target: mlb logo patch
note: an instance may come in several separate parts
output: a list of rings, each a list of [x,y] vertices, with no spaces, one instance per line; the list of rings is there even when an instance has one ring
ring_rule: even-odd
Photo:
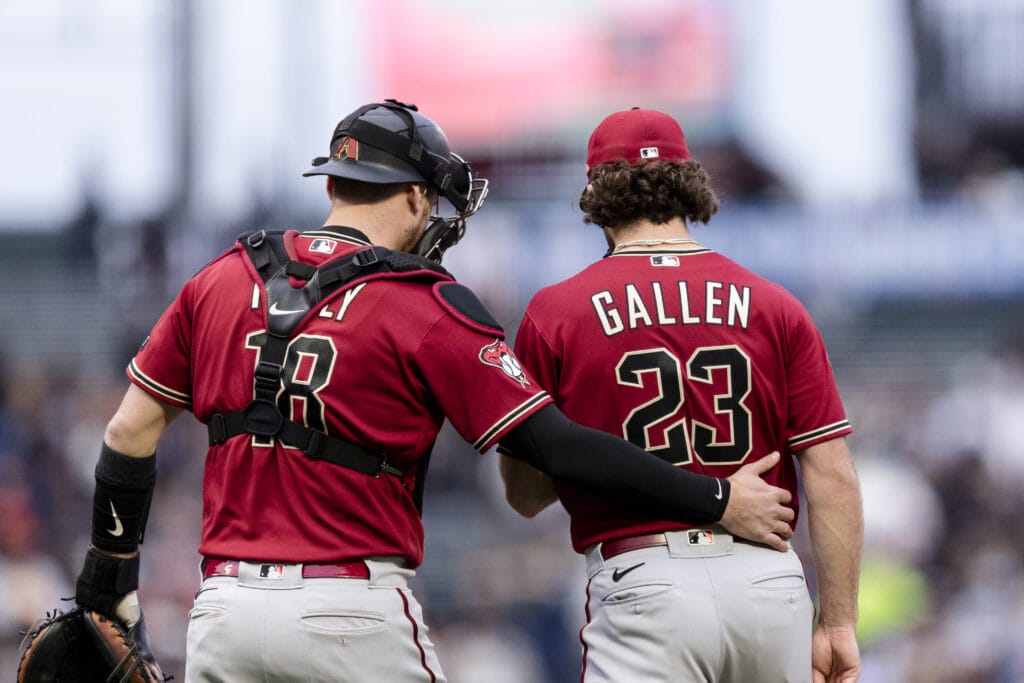
[[[654,255],[650,257],[651,265],[657,267],[679,267],[679,258],[671,255]]]
[[[309,252],[328,254],[332,254],[335,250],[338,244],[333,240],[321,238],[317,238],[311,242],[308,248]]]
[[[643,159],[650,159],[657,158],[660,156],[658,147],[645,147],[640,149],[640,157]]]
[[[715,541],[713,532],[702,529],[692,529],[687,531],[687,537],[689,545],[709,545],[714,544]]]
[[[259,577],[265,579],[280,580],[283,576],[284,564],[261,564],[259,568]]]

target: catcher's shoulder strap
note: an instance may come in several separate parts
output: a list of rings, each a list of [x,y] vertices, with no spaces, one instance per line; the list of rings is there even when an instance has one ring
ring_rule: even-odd
[[[389,464],[385,454],[371,452],[358,445],[285,418],[278,405],[282,371],[288,346],[298,325],[315,304],[331,293],[372,279],[389,277],[414,278],[431,282],[454,279],[444,268],[426,258],[373,245],[316,267],[290,259],[284,247],[284,231],[260,231],[242,235],[239,240],[263,281],[267,304],[267,334],[254,374],[254,400],[243,410],[213,415],[207,424],[210,445],[217,445],[234,436],[247,434],[268,438],[278,438],[292,446],[299,448],[311,459],[323,460],[376,477],[386,474],[402,477],[403,471]],[[291,286],[292,276],[305,283],[300,287]]]

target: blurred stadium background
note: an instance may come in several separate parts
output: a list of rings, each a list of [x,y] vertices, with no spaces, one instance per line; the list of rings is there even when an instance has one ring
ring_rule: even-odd
[[[126,385],[123,368],[157,316],[186,278],[246,229],[319,226],[326,208],[322,182],[299,177],[311,157],[324,153],[336,120],[362,103],[389,97],[416,103],[444,127],[454,147],[492,181],[491,197],[445,265],[476,290],[512,333],[530,294],[602,255],[602,238],[574,205],[584,181],[584,149],[588,133],[605,114],[635,105],[663,109],[681,118],[695,154],[713,174],[724,207],[697,238],[787,287],[803,300],[823,330],[855,433],[851,440],[864,488],[867,523],[860,624],[865,683],[1024,681],[1024,435],[1018,426],[1024,419],[1024,0],[863,0],[841,4],[801,0],[534,0],[304,0],[0,0],[0,586],[0,670],[12,673],[19,632],[72,591],[88,536],[92,472],[104,426]],[[436,449],[426,497],[427,559],[415,582],[451,682],[559,683],[578,679],[583,563],[568,547],[566,515],[557,507],[528,522],[505,508],[493,454],[481,457],[447,430]],[[197,583],[199,487],[206,436],[186,417],[174,424],[159,452],[159,483],[144,550],[142,597],[165,668],[181,677],[186,615]]]

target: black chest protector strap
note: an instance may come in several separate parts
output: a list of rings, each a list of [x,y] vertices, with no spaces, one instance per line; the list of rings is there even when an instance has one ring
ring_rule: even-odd
[[[254,376],[254,400],[243,410],[213,415],[207,424],[210,446],[220,444],[234,436],[245,434],[278,439],[302,450],[307,457],[346,467],[374,477],[386,474],[401,477],[406,473],[388,463],[386,454],[371,452],[358,445],[285,418],[278,405],[283,369],[288,346],[295,329],[312,307],[327,295],[347,285],[386,275],[452,279],[447,271],[428,259],[375,246],[324,264],[317,268],[289,259],[283,243],[282,231],[260,231],[239,239],[263,280],[267,298],[267,335]],[[290,284],[290,275],[302,280],[306,283],[297,289]]]

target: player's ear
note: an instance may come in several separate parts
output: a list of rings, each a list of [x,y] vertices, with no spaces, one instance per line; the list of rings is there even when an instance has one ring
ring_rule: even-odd
[[[326,178],[326,189],[327,195],[329,199],[333,200],[334,192],[333,194],[334,181],[332,176],[328,175]]]
[[[426,186],[415,184],[408,184],[405,194],[408,203],[409,209],[412,213],[418,215],[421,210],[421,202],[428,201]]]

